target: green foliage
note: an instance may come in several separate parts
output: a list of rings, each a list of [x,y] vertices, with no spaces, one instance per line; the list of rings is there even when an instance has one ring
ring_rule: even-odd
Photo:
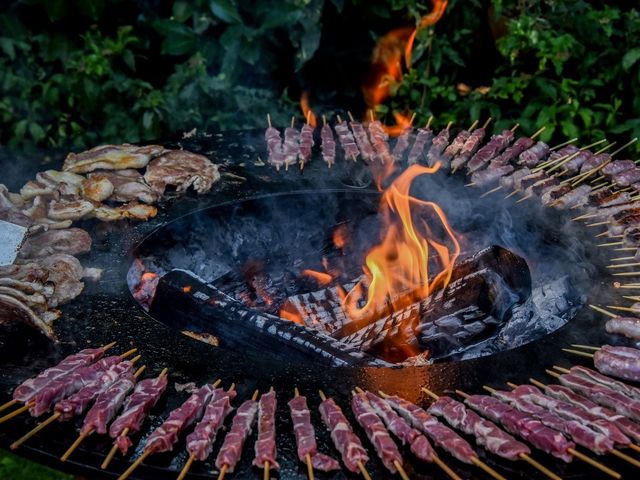
[[[284,0],[276,3],[267,1],[211,0],[130,3],[119,0],[22,0],[0,11],[0,143],[19,148],[38,147],[54,148],[90,146],[99,142],[146,141],[199,127],[230,129],[262,126],[268,110],[281,125],[297,107],[300,82],[333,25],[326,23],[330,11],[336,16],[352,15],[362,29],[370,25],[372,42],[402,21],[409,25],[431,10],[427,2],[412,0]],[[606,133],[625,137],[640,135],[640,12],[625,2],[617,4],[571,0],[493,0],[450,0],[445,16],[436,26],[420,31],[416,39],[412,65],[401,84],[393,86],[391,98],[377,108],[391,122],[391,112],[417,112],[419,121],[434,113],[439,124],[453,119],[458,125],[491,115],[499,128],[519,122],[527,133],[546,124],[543,139],[566,137],[598,138]],[[483,30],[489,44],[478,59],[477,41]],[[465,90],[458,87],[461,82],[471,86]]]
[[[10,480],[71,480],[74,478],[70,475],[66,475],[53,470],[28,461],[9,453],[0,450],[0,478]]]

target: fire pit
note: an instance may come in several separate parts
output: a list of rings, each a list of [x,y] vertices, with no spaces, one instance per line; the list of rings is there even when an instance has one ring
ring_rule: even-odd
[[[357,319],[340,318],[340,288],[349,293],[366,272],[361,268],[368,252],[380,242],[380,192],[361,186],[375,183],[367,165],[339,160],[330,170],[320,161],[313,161],[302,170],[277,171],[256,160],[264,153],[255,131],[197,137],[180,143],[185,149],[204,154],[220,165],[224,180],[210,194],[181,196],[164,201],[155,219],[139,224],[87,224],[97,245],[82,261],[105,270],[102,278],[66,307],[55,328],[61,342],[58,347],[23,327],[2,335],[0,388],[5,398],[18,383],[82,347],[117,341],[121,350],[137,346],[147,367],[154,372],[169,367],[170,387],[133,443],[138,446],[131,457],[116,457],[105,472],[98,468],[112,444],[107,437],[94,435],[86,440],[63,467],[57,459],[78,436],[70,424],[56,424],[20,447],[20,453],[38,461],[96,478],[120,475],[140,453],[146,437],[186,397],[173,387],[192,382],[199,386],[220,377],[225,387],[235,381],[240,399],[250,398],[256,388],[265,393],[271,386],[283,399],[293,395],[293,386],[308,396],[311,410],[316,411],[319,387],[346,410],[354,387],[397,394],[415,403],[426,403],[421,387],[436,391],[479,391],[483,384],[545,377],[545,369],[554,364],[568,365],[561,348],[573,343],[599,345],[608,340],[600,317],[584,306],[586,302],[607,303],[612,294],[589,278],[606,278],[602,252],[579,236],[583,228],[562,213],[493,196],[481,197],[460,178],[441,172],[421,176],[413,184],[412,196],[439,204],[460,248],[447,280],[400,310],[384,310],[363,326]],[[296,459],[290,419],[282,400],[276,421],[281,478],[306,478],[306,469]],[[134,474],[135,478],[174,478],[187,459],[181,442],[173,452],[148,458]],[[539,478],[539,473],[521,462],[507,462],[478,449],[479,458],[509,478]],[[561,476],[599,478],[597,471],[585,463],[566,463],[546,456],[543,463]],[[11,428],[0,427],[0,441],[6,446],[37,424],[25,414],[12,420]],[[411,478],[433,478],[433,465],[410,461],[404,466]],[[462,478],[486,478],[479,468],[445,457]],[[193,478],[211,478],[212,460],[192,467]],[[235,478],[251,478],[255,473],[246,457],[235,470]],[[381,462],[371,461],[366,465],[373,478],[389,478]],[[620,473],[636,474],[631,465],[607,457],[606,461]],[[317,427],[320,451],[331,451],[330,434]],[[443,252],[434,247],[429,260],[440,261]],[[351,478],[341,472],[335,478]]]

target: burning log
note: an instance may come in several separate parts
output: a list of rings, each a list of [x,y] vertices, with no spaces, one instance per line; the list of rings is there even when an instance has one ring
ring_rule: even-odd
[[[323,333],[317,332],[292,322],[285,322],[273,315],[251,311],[190,272],[176,269],[163,276],[159,281],[155,296],[150,306],[150,314],[170,325],[180,329],[210,333],[218,337],[222,345],[240,351],[252,350],[286,356],[289,361],[310,361],[339,366],[355,365],[390,366],[387,362],[375,359]]]

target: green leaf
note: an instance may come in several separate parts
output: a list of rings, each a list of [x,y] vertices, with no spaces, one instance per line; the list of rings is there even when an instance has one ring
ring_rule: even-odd
[[[635,48],[630,50],[623,56],[622,61],[622,65],[624,70],[628,71],[640,58],[640,48]]]
[[[130,69],[135,71],[135,58],[133,54],[130,50],[124,50],[122,54],[122,58],[124,62]]]
[[[75,2],[78,9],[82,14],[87,16],[94,20],[98,19],[103,11],[105,6],[104,0],[76,0]]]
[[[193,7],[190,2],[182,1],[176,1],[173,5],[173,16],[177,22],[184,22],[192,16],[193,12]]]
[[[209,5],[212,13],[217,17],[224,22],[229,23],[242,23],[242,19],[234,3],[229,0],[214,0],[209,3]]]
[[[41,141],[45,136],[46,135],[44,129],[38,124],[33,122],[29,124],[29,131],[31,136],[36,143]]]
[[[0,37],[0,49],[12,60],[16,59],[15,58],[15,50],[13,41],[11,39],[4,37]]]

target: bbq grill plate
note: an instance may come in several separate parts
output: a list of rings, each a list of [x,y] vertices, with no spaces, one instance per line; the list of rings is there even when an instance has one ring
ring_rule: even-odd
[[[184,336],[156,321],[141,310],[129,292],[125,279],[136,246],[155,229],[184,214],[210,206],[263,194],[327,188],[340,188],[353,183],[353,171],[363,165],[337,165],[331,170],[316,160],[301,173],[297,170],[277,173],[268,167],[255,165],[262,132],[236,132],[196,138],[182,143],[183,148],[208,155],[214,162],[222,164],[223,178],[208,195],[179,197],[165,201],[156,218],[146,223],[87,223],[84,227],[93,235],[94,245],[91,253],[81,258],[83,265],[104,268],[102,280],[94,285],[88,281],[84,293],[65,307],[55,329],[61,340],[57,346],[27,328],[0,329],[0,403],[9,399],[13,388],[22,381],[79,349],[118,341],[118,352],[137,346],[150,376],[168,366],[170,377],[169,388],[164,400],[154,409],[141,434],[134,437],[136,451],[123,459],[117,455],[106,473],[98,469],[111,444],[108,438],[92,436],[63,464],[57,459],[78,436],[71,424],[54,425],[22,446],[16,453],[53,467],[90,478],[115,478],[139,453],[140,441],[187,396],[174,390],[174,383],[194,382],[199,385],[220,378],[225,386],[236,382],[239,400],[248,398],[256,388],[265,391],[272,385],[279,394],[277,423],[279,456],[282,468],[280,478],[306,478],[306,469],[296,461],[295,445],[286,404],[296,385],[308,398],[316,427],[321,425],[317,411],[319,387],[334,398],[352,420],[349,410],[350,392],[355,386],[399,395],[423,405],[430,403],[419,387],[424,386],[438,393],[459,389],[469,392],[480,392],[483,384],[504,388],[507,381],[522,383],[533,377],[545,382],[552,381],[543,371],[553,365],[588,364],[577,357],[568,357],[560,349],[572,343],[600,344],[616,342],[605,334],[602,318],[585,308],[568,324],[549,335],[519,348],[472,360],[401,369],[375,368],[329,368],[312,365],[286,362],[256,362],[239,352],[216,348]],[[182,442],[175,447],[174,454],[151,456],[130,478],[174,479],[186,459]],[[581,479],[601,478],[596,470],[578,462],[567,465],[534,451],[535,457],[564,478]],[[483,449],[478,449],[480,458],[511,479],[533,479],[541,476],[522,462],[512,463],[485,456]],[[0,427],[0,446],[5,448],[37,423],[30,416],[22,415]],[[593,288],[588,294],[593,303],[605,302],[610,298],[604,268],[593,274]],[[252,439],[246,444],[242,462],[232,478],[259,478],[262,474],[250,466]],[[412,479],[442,478],[442,473],[432,466],[410,461],[408,473]],[[464,478],[487,479],[479,469],[463,465],[443,454],[444,459]],[[611,456],[606,456],[605,463],[629,478],[634,478],[638,471]],[[212,461],[193,465],[191,478],[211,478]],[[11,189],[17,188],[42,167],[35,162],[25,164],[32,170],[12,179]],[[321,452],[335,453],[326,432],[317,428]],[[374,478],[390,478],[378,460],[373,459],[368,466]],[[0,157],[0,165],[5,168],[15,161],[14,157]],[[352,478],[343,472],[330,478]],[[462,178],[449,178],[450,182],[463,182]],[[229,174],[245,177],[242,182]],[[360,178],[366,178],[366,172],[359,172]],[[411,460],[411,455],[405,450],[405,458]]]

